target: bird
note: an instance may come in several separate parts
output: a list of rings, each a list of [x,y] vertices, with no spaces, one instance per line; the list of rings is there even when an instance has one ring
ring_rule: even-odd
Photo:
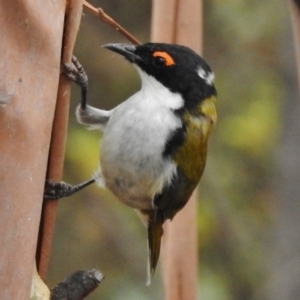
[[[103,47],[121,55],[135,67],[141,79],[141,89],[114,108],[107,111],[87,105],[88,76],[75,56],[71,63],[63,65],[63,71],[67,76],[81,87],[81,102],[76,111],[77,121],[93,129],[104,131],[101,144],[99,169],[91,179],[76,185],[47,180],[44,198],[55,199],[69,196],[95,182],[101,187],[109,189],[119,200],[137,211],[147,228],[148,236],[148,285],[150,283],[158,262],[163,232],[163,225],[166,220],[172,220],[179,211],[185,206],[203,174],[206,163],[208,140],[212,129],[217,120],[217,115],[215,105],[217,94],[214,82],[214,73],[202,57],[186,46],[163,43],[148,43],[137,45],[112,43],[104,45]]]

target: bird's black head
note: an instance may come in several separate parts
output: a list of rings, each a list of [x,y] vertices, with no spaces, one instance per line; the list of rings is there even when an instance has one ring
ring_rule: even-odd
[[[152,76],[170,90],[175,93],[180,93],[186,102],[185,107],[191,106],[191,108],[202,100],[216,94],[216,92],[213,81],[214,77],[213,73],[205,61],[196,53],[188,47],[173,44],[155,43],[148,43],[138,46],[122,44],[107,44],[104,47],[122,55],[129,61],[137,66],[143,71]]]

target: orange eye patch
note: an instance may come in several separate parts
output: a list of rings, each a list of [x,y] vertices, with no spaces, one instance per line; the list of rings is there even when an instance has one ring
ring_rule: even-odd
[[[166,61],[166,66],[176,65],[175,64],[175,63],[173,59],[167,52],[157,51],[153,53],[153,57],[163,57]]]

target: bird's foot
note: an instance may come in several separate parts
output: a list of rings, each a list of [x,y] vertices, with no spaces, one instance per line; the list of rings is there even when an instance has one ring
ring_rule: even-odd
[[[72,195],[74,193],[73,188],[74,190],[74,186],[66,183],[64,182],[55,182],[51,180],[46,180],[45,188],[44,193],[44,199],[51,200],[58,199]]]
[[[44,199],[50,200],[59,199],[64,197],[68,197],[84,188],[93,183],[97,180],[94,177],[77,185],[73,185],[63,182],[55,182],[51,180],[46,180],[44,195]]]
[[[65,75],[71,80],[75,82],[77,84],[82,88],[87,88],[88,84],[88,77],[84,69],[78,60],[74,55],[72,58],[72,63],[63,63],[62,66],[62,70]]]

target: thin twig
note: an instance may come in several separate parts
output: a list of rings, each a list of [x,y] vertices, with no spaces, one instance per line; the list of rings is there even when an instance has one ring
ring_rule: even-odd
[[[103,9],[101,8],[96,8],[86,1],[85,0],[83,4],[85,8],[86,8],[91,12],[96,15],[104,22],[108,24],[114,28],[118,31],[124,36],[131,42],[136,45],[140,45],[141,44],[139,40],[137,39],[129,32],[111,17],[105,13]]]

